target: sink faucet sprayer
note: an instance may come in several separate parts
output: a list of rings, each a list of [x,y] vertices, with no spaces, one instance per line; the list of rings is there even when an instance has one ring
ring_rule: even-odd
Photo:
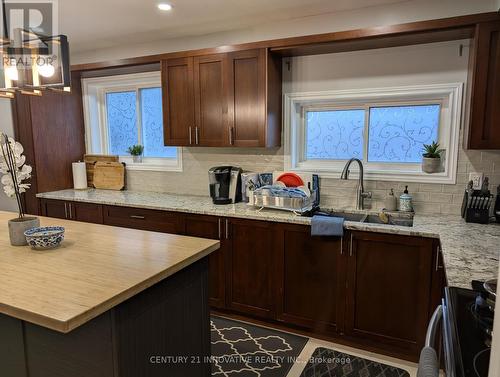
[[[357,191],[356,210],[364,210],[364,198],[372,198],[372,192],[364,192],[364,171],[362,161],[356,158],[351,158],[346,164],[342,172],[340,179],[344,180],[348,179],[349,172],[349,168],[352,162],[356,161],[359,166],[359,179],[358,184]]]

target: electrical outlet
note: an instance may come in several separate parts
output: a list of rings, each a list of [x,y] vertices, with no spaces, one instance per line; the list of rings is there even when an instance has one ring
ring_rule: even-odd
[[[484,173],[472,172],[470,173],[469,174],[469,181],[472,181],[473,183],[473,187],[471,187],[475,190],[479,190],[481,189],[484,177]]]

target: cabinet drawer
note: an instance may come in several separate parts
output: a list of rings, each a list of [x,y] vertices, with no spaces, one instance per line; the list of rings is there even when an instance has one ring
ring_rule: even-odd
[[[181,218],[181,214],[177,213],[154,210],[127,207],[113,206],[106,206],[104,210],[104,224],[131,228],[177,234],[181,233],[181,227],[182,223]]]

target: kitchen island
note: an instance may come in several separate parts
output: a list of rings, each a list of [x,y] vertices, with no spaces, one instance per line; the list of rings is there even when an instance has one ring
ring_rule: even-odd
[[[10,245],[7,226],[8,219],[15,218],[15,213],[0,212],[0,256],[0,365],[2,377],[83,376],[87,377],[180,375],[185,376],[210,376],[210,365],[203,362],[210,354],[210,338],[207,287],[208,267],[207,256],[219,248],[219,241],[41,217],[41,226],[58,225],[66,227],[65,239],[59,248],[48,250],[34,250],[29,247],[14,247]]]

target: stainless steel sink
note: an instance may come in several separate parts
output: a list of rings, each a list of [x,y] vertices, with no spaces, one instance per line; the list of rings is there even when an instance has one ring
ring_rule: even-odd
[[[372,214],[360,213],[344,211],[328,211],[328,216],[341,217],[347,221],[364,223],[373,224],[380,224],[387,225],[400,226],[413,227],[413,214],[399,213],[390,213],[382,212],[378,214]]]
[[[345,219],[345,221],[359,222],[363,222],[366,217],[366,214],[361,213],[341,212],[331,212],[330,215],[334,217],[341,217]]]
[[[413,216],[409,216],[407,215],[403,216],[393,215],[388,215],[386,219],[378,215],[366,215],[364,219],[359,222],[367,223],[400,226],[413,227]]]

